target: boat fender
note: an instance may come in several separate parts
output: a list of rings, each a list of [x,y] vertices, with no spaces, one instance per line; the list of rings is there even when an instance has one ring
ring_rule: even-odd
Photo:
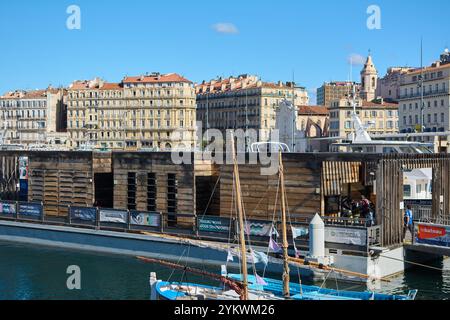
[[[311,265],[310,264],[309,261],[304,261],[304,265],[307,266]]]
[[[324,268],[324,266],[321,262],[319,265],[319,269],[323,270]]]

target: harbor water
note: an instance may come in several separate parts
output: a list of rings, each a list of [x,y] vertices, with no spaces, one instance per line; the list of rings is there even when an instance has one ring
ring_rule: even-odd
[[[179,271],[173,271],[159,265],[146,264],[131,257],[90,253],[68,250],[0,242],[0,300],[107,300],[113,299],[124,300],[144,300],[149,298],[149,289],[148,278],[151,271],[157,272],[158,278],[165,280],[197,282],[212,284],[209,280],[188,274],[184,275]],[[383,283],[379,292],[394,294],[403,294],[412,289],[419,289],[418,300],[450,300],[450,260],[433,263],[433,267],[440,267],[442,271],[426,269],[420,267],[407,270],[404,274],[394,278],[388,283]],[[67,281],[70,276],[67,272],[68,266],[79,266],[81,273],[80,282],[81,290],[68,290]],[[364,286],[348,283],[338,282],[330,276],[325,285],[326,287],[359,291],[365,290]],[[209,271],[220,272],[220,270],[207,270]],[[304,284],[313,284],[308,281]],[[322,285],[321,282],[314,285]]]

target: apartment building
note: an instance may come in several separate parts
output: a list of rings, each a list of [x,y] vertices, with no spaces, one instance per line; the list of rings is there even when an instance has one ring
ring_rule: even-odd
[[[66,110],[64,89],[55,89],[50,87],[46,89],[30,91],[20,90],[9,92],[0,97],[0,119],[2,135],[4,138],[4,143],[11,144],[20,144],[26,147],[49,143],[61,143],[60,139],[64,139],[64,133],[66,126],[66,121],[65,114]]]
[[[368,132],[370,135],[391,134],[398,133],[398,104],[394,103],[387,103],[381,100],[379,101],[366,101],[360,98],[355,99],[356,108],[356,112],[364,124],[368,126]],[[332,103],[331,107],[329,108],[330,114],[330,137],[347,137],[354,132],[352,117],[353,108],[352,103],[349,99],[342,99]]]
[[[400,98],[400,88],[403,75],[415,69],[410,67],[392,67],[387,70],[386,75],[378,80],[376,92],[376,96],[390,102],[398,102]]]
[[[251,75],[242,75],[237,77],[230,77],[226,79],[219,78],[208,82],[204,81],[200,84],[196,86],[197,102],[197,120],[202,122],[203,129],[218,129],[224,132],[228,129],[253,129],[257,131],[258,135],[258,141],[268,141],[270,136],[270,132],[275,129],[276,123],[276,110],[282,100],[286,99],[290,101],[294,101],[295,105],[309,105],[309,99],[307,91],[304,87],[297,86],[295,83],[289,82],[285,83],[281,82],[275,83],[263,82],[257,76]]]
[[[400,103],[399,107],[400,125],[400,130],[402,133],[421,132],[441,132],[450,131],[450,54],[447,48],[437,61],[430,66],[422,69],[416,69],[405,74],[402,79],[402,83],[400,87]],[[436,143],[436,149],[442,151],[449,150],[449,140],[445,137],[438,138],[428,137],[415,140]],[[422,98],[423,100],[423,111],[422,108]],[[423,122],[423,129],[421,127]]]
[[[70,148],[82,148],[86,146],[95,148],[127,150],[137,150],[146,149],[167,151],[176,149],[189,150],[195,148],[196,134],[196,114],[195,89],[192,82],[175,73],[169,74],[152,73],[141,76],[126,77],[119,83],[110,83],[98,78],[93,80],[75,81],[68,90],[68,130],[70,137]]]
[[[434,63],[429,67],[423,69],[418,69],[411,71],[404,75],[402,83],[400,87],[400,126],[401,132],[412,132],[421,130],[421,112],[422,90],[423,89],[423,105],[424,131],[429,132],[446,131],[450,129],[449,124],[450,94],[450,62],[447,60],[450,55],[448,50],[441,56],[441,60]],[[423,87],[421,79],[423,74]]]
[[[346,97],[352,92],[354,86],[358,96],[361,90],[361,85],[355,82],[346,82],[342,81],[340,82],[325,82],[321,87],[317,89],[317,105],[329,107],[332,102]]]

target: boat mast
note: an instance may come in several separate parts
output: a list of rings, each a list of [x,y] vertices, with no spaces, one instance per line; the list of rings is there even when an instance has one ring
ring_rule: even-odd
[[[282,159],[282,153],[280,149],[279,154],[279,172],[281,191],[281,195],[282,231],[282,235],[283,241],[282,245],[283,251],[283,293],[285,297],[290,297],[290,276],[289,261],[288,248],[289,246],[287,238],[287,229],[286,208],[284,170]]]
[[[231,135],[232,151],[233,155],[235,184],[236,196],[237,207],[238,211],[239,225],[239,234],[240,242],[241,260],[243,280],[243,291],[241,297],[242,300],[248,300],[248,279],[247,258],[246,254],[247,254],[245,238],[245,230],[244,217],[242,203],[241,193],[239,172],[237,158],[235,150],[235,144],[233,135]]]

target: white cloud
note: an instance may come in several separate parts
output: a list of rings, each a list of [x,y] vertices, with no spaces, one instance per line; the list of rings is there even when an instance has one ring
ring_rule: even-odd
[[[354,54],[350,54],[348,58],[348,63],[355,66],[358,65],[364,65],[366,61],[366,58],[363,56],[359,54],[353,53]]]
[[[239,31],[237,27],[234,24],[230,23],[216,23],[218,24],[214,24],[212,27],[216,32],[226,34],[235,34],[239,33]]]

